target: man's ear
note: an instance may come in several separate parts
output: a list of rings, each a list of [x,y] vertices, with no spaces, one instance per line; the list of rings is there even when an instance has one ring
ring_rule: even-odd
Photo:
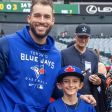
[[[27,19],[28,25],[30,22],[30,14],[29,16],[28,14]]]
[[[55,23],[55,17],[53,17],[52,22],[52,27]]]
[[[62,87],[61,83],[56,83],[58,89],[62,89]]]

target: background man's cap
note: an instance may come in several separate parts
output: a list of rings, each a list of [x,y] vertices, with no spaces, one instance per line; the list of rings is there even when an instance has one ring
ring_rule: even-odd
[[[74,66],[69,65],[64,67],[59,71],[59,75],[57,79],[57,82],[61,82],[62,81],[64,77],[69,76],[74,76],[79,77],[82,82],[84,79],[84,77],[81,71],[81,69],[75,66]]]
[[[76,31],[77,35],[82,36],[83,35],[90,36],[91,31],[89,26],[85,24],[81,24],[76,27]]]

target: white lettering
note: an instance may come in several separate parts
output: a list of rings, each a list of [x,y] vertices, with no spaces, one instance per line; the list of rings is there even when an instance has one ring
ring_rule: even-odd
[[[54,69],[54,64],[56,63],[52,62],[51,64],[51,68]]]
[[[6,10],[11,10],[12,7],[11,4],[7,4],[6,8],[8,9]]]
[[[86,7],[86,9],[87,13],[92,14],[94,14],[98,12],[103,13],[101,12],[105,13],[112,12],[112,7],[105,7],[101,8],[99,5],[98,7],[94,5],[90,5]]]
[[[20,58],[21,56],[21,60],[32,61],[38,62],[38,57],[37,57],[30,55],[22,53],[21,54]]]
[[[99,6],[98,8],[98,12],[112,12],[112,7],[104,7],[102,10]]]
[[[20,59],[24,61],[31,61],[38,62],[39,60],[39,63],[48,65],[50,67],[53,69],[54,69],[54,64],[56,64],[52,61],[46,59],[45,61],[45,55],[44,58],[42,53],[42,55],[40,54],[37,55],[41,55],[39,59],[37,56],[25,54],[26,53],[21,53],[20,55]],[[33,51],[32,54],[35,54]],[[46,54],[46,56],[47,56],[47,55]],[[41,56],[42,56],[42,57],[41,58]]]
[[[23,12],[30,12],[30,9],[23,9]]]

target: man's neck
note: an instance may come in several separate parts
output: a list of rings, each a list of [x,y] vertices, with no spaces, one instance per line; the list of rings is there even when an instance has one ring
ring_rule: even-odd
[[[46,38],[48,37],[46,37],[42,39],[36,38],[34,34],[30,31],[30,34],[32,38],[37,44],[42,45],[46,44]]]
[[[75,48],[82,54],[86,51],[86,47],[80,47],[76,45],[75,44]]]

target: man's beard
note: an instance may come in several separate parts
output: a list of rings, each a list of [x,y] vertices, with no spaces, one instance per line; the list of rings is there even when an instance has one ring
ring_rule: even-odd
[[[41,39],[45,38],[51,30],[52,26],[49,27],[49,30],[48,28],[44,34],[38,34],[35,29],[31,24],[30,26],[31,30],[33,34],[34,34],[36,38]]]

